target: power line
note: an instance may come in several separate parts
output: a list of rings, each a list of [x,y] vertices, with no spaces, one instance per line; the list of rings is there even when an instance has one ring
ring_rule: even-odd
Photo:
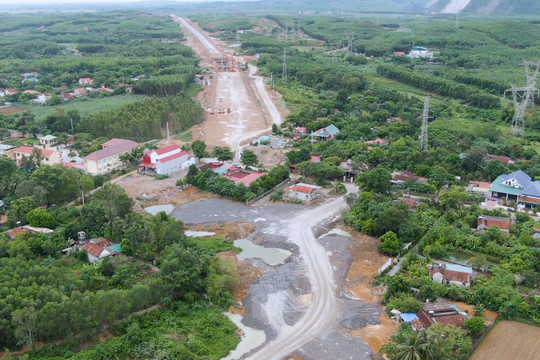
[[[428,149],[428,137],[429,115],[429,96],[426,96],[425,99],[424,104],[424,108],[422,118],[422,126],[421,133],[419,138],[420,146],[421,151],[427,151]]]
[[[284,49],[283,58],[283,63],[282,78],[282,82],[283,84],[287,84],[288,83],[287,74],[287,54],[286,49]]]

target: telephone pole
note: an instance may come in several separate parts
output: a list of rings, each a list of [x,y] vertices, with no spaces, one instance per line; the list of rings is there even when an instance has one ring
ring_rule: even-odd
[[[419,137],[420,146],[420,150],[423,151],[427,151],[428,149],[428,136],[429,114],[429,96],[426,96],[425,99],[424,104],[424,108],[422,118],[422,124],[421,133]]]
[[[288,83],[287,76],[287,64],[286,60],[287,58],[287,54],[286,49],[284,49],[283,60],[282,80],[283,85]]]

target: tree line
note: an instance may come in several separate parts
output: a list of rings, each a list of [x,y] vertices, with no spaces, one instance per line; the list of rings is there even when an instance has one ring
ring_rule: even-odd
[[[474,87],[458,83],[445,79],[414,72],[404,67],[384,64],[380,64],[377,68],[377,73],[382,76],[435,93],[439,95],[446,96],[462,100],[474,106],[485,108],[496,108],[500,107],[500,98],[486,93]]]

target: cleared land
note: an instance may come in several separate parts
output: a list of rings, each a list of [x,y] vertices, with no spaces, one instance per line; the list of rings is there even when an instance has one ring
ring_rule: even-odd
[[[510,359],[531,360],[536,360],[540,359],[540,327],[538,327],[513,321],[500,321],[491,331],[472,355],[470,360],[506,360]]]

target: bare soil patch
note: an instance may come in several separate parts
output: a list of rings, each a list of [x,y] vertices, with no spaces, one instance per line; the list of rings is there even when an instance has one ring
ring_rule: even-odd
[[[209,223],[190,226],[189,230],[196,231],[200,231],[213,232],[218,236],[232,241],[245,238],[252,233],[257,229],[257,225],[252,223],[226,222],[228,223]]]
[[[510,359],[531,360],[535,360],[539,359],[540,349],[540,327],[538,327],[513,321],[501,321],[494,327],[469,359],[474,360],[505,360]]]
[[[474,309],[474,305],[468,304],[464,302],[454,301],[450,301],[450,303],[455,305],[462,311],[467,311],[470,317],[475,316],[476,316],[476,312]],[[498,317],[498,313],[497,312],[486,309],[485,309],[483,313],[482,317],[484,320],[486,326],[488,326],[494,322]]]
[[[9,106],[10,107],[4,107],[0,108],[0,113],[5,115],[9,115],[18,113],[26,111],[28,109]]]
[[[349,284],[348,291],[353,294],[356,298],[368,303],[380,303],[384,292],[384,288],[373,284],[374,276],[380,268],[389,258],[379,253],[378,249],[379,239],[360,233],[349,227],[344,227],[344,229],[351,234],[351,240],[349,247],[353,262],[346,278],[346,284]],[[382,312],[380,324],[370,325],[364,328],[347,332],[353,336],[357,337],[370,346],[374,354],[378,353],[382,345],[388,342],[391,335],[397,331],[398,324],[394,321],[384,312]]]

